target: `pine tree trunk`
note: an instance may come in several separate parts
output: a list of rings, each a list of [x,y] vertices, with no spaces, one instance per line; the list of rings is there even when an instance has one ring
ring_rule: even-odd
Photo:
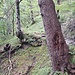
[[[61,30],[61,26],[58,20],[55,10],[55,6],[53,0],[38,0],[39,5],[42,17],[45,30],[46,34],[47,43],[49,51],[49,52],[51,59],[52,63],[53,71],[64,71],[67,66],[68,66],[69,60],[69,56],[68,55],[69,49],[65,41]]]

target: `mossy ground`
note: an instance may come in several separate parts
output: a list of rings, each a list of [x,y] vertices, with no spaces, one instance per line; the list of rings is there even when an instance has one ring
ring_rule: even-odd
[[[29,75],[47,75],[51,70],[51,66],[50,68],[51,65],[49,56],[46,44],[43,45],[39,47],[25,46],[25,49],[21,49],[16,52],[15,51],[15,55],[14,53],[13,56],[11,58],[12,62],[14,66],[13,65],[13,70],[11,72],[12,75],[16,75],[14,74],[19,75],[17,74],[21,73],[21,75],[25,73],[27,69],[27,67],[32,65],[32,62],[34,65],[32,66],[34,66],[29,73],[31,74]],[[4,58],[6,59],[2,60],[3,63],[2,64],[0,67],[0,74],[4,73],[3,74],[5,75],[6,75],[6,74],[8,71],[9,62],[8,64],[8,58]],[[35,56],[35,62],[33,63],[33,59]]]

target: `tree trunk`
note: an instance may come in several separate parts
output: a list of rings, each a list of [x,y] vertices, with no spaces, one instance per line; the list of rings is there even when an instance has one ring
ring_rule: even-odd
[[[5,10],[6,19],[7,17],[6,21],[7,25],[6,29],[6,33],[7,35],[11,34],[12,30],[11,23],[11,11],[8,12],[8,14]],[[5,6],[6,5],[7,6],[6,9],[9,9],[10,7],[10,2],[9,1],[11,0],[6,0]]]
[[[17,28],[16,35],[20,40],[20,42],[23,42],[24,40],[24,35],[21,29],[20,20],[20,10],[19,3],[23,0],[18,1],[20,0],[16,0],[16,22]]]
[[[11,34],[12,30],[10,22],[10,12],[6,14],[7,20],[7,26],[6,33],[7,35]]]
[[[16,0],[16,19],[17,31],[20,31],[21,30],[20,19],[20,11],[19,4],[19,0]]]
[[[27,1],[29,2],[29,6],[31,11],[30,11],[31,23],[32,24],[36,23],[35,22],[34,17],[33,7],[32,2],[31,0]]]
[[[60,0],[57,0],[57,4],[60,5]]]
[[[55,10],[55,6],[53,0],[38,0],[39,5],[42,17],[45,30],[46,34],[47,43],[49,51],[49,55],[50,53],[52,63],[53,71],[64,71],[66,67],[67,67],[69,62],[69,57],[68,59],[69,55],[68,56],[69,49],[65,41],[61,30],[61,26],[58,20]]]
[[[6,34],[5,31],[6,33],[5,28],[5,24],[3,22],[3,34],[6,35]]]
[[[30,24],[34,24],[35,23],[34,19],[33,10],[31,10],[31,19],[32,23]]]
[[[14,15],[15,11],[16,10],[12,9],[13,11],[12,15],[13,17],[12,21],[13,27],[13,37],[14,35]]]

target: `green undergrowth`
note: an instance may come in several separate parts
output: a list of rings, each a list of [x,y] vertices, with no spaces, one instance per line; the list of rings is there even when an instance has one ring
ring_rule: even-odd
[[[75,51],[75,46],[74,45],[70,45],[72,46],[69,46],[69,49],[73,51]]]
[[[59,10],[60,12],[60,22],[67,22],[65,21],[69,18],[75,17],[75,1],[71,1],[71,3],[68,3],[68,1],[63,1],[63,3],[62,1],[60,5],[57,5],[56,3],[56,10]]]
[[[16,36],[12,36],[10,35],[8,36],[4,36],[0,38],[0,45],[5,45],[3,44],[11,43],[13,45],[17,43],[18,43],[18,38]]]
[[[25,49],[21,49],[16,52],[15,53],[11,58],[12,62],[14,66],[12,71],[11,74],[13,75],[17,74],[16,75],[20,73],[23,74],[26,72],[27,68],[27,67],[32,65],[32,62],[34,65],[32,66],[34,66],[29,73],[31,74],[29,75],[48,75],[48,74],[51,70],[51,66],[50,68],[51,65],[48,52],[47,49],[46,44],[43,45],[39,47],[33,47],[29,46],[31,47],[25,46]],[[3,73],[5,75],[6,73],[7,71],[8,73],[7,66],[9,65],[8,60],[8,57],[6,60],[2,60],[6,62],[2,62],[4,63],[0,66],[1,70],[0,68],[0,73]],[[35,56],[35,62],[33,63],[33,59]],[[4,70],[6,71],[3,71]]]
[[[71,45],[70,47],[69,45],[70,52],[69,52],[71,55],[71,63],[74,64],[75,64],[75,46]]]
[[[33,33],[44,33],[44,29],[42,21],[41,16],[37,16],[39,17],[36,17],[36,22],[32,25],[28,25],[24,28],[22,29],[26,32],[25,33],[35,34]]]

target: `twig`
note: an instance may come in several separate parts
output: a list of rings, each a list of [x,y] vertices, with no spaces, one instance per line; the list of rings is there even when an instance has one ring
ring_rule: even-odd
[[[8,72],[9,70],[8,75],[12,74],[11,73],[12,68],[13,70],[12,66],[11,55],[11,49],[10,47],[9,54],[9,61]]]

